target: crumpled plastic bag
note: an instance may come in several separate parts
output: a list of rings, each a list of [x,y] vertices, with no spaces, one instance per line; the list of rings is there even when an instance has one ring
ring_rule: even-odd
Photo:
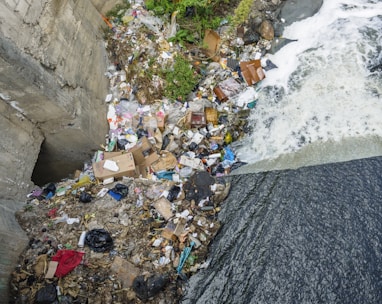
[[[113,240],[110,235],[106,230],[102,229],[94,229],[88,232],[87,233],[85,239],[85,244],[89,246],[93,251],[98,252],[105,252],[111,250],[113,247]]]
[[[56,287],[54,284],[50,284],[38,290],[35,297],[35,303],[38,304],[47,304],[54,303],[57,299],[57,292]]]
[[[160,274],[160,275],[156,274],[151,276],[146,280],[144,276],[139,276],[134,279],[133,284],[133,289],[134,291],[140,299],[145,300],[146,300],[156,295],[163,290],[169,281],[169,278],[165,275]]]
[[[168,192],[169,192],[167,196],[167,199],[171,202],[173,202],[178,196],[181,189],[179,186],[173,185]]]
[[[80,202],[87,203],[91,202],[92,201],[92,197],[89,193],[85,192],[83,192],[81,193],[79,198]]]
[[[74,269],[81,263],[83,256],[86,253],[73,250],[59,250],[56,254],[56,255],[52,257],[52,261],[57,261],[58,263],[57,270],[56,268],[55,275],[57,277],[63,277]]]
[[[118,184],[115,185],[114,188],[110,189],[108,192],[108,194],[112,196],[112,197],[118,201],[127,196],[129,191],[128,187],[126,185],[118,183]]]

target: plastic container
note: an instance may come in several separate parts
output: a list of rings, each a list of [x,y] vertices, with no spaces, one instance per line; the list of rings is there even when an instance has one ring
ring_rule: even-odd
[[[83,231],[81,234],[80,239],[79,237],[78,247],[82,248],[83,246],[84,248],[86,233],[86,231]]]

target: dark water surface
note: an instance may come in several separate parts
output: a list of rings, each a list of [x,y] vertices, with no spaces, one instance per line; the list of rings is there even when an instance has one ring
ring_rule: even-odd
[[[244,175],[232,177],[232,190],[220,214],[223,227],[211,246],[209,267],[191,278],[184,303],[382,303],[382,157],[289,170]]]

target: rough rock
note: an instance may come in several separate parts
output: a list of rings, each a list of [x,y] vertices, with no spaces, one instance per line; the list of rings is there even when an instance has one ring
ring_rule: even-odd
[[[262,37],[267,40],[273,40],[274,36],[274,30],[271,22],[267,20],[264,20],[261,24],[259,28],[259,33],[261,36]]]

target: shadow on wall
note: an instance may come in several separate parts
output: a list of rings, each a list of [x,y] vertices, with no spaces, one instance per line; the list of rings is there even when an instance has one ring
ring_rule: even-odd
[[[76,170],[83,170],[83,163],[77,160],[71,161],[67,159],[53,161],[50,155],[50,150],[48,146],[45,141],[41,144],[41,149],[31,177],[33,183],[41,187],[51,182],[58,182],[66,178],[72,178]]]

